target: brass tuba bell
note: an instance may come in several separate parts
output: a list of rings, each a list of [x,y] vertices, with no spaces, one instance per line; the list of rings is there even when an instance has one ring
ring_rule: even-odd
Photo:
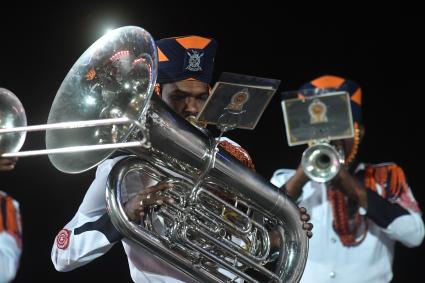
[[[12,129],[18,127],[24,127],[27,125],[27,121],[25,111],[22,104],[15,94],[8,90],[4,88],[0,88],[0,129]],[[0,134],[0,150],[3,152],[15,152],[19,151],[24,143],[26,135],[26,132],[9,132],[4,134]]]

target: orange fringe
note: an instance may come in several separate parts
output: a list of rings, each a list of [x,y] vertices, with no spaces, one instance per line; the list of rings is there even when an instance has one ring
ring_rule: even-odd
[[[406,180],[405,175],[401,167],[394,164],[380,167],[367,167],[365,174],[365,184],[366,188],[370,189],[376,192],[377,184],[381,185],[382,190],[381,195],[383,198],[387,198],[395,196],[399,196],[404,193],[408,192],[408,186]],[[390,180],[388,180],[390,174]]]

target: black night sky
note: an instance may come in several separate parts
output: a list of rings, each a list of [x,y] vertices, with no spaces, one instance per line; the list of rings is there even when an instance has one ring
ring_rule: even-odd
[[[311,5],[307,2],[292,6],[274,1],[245,1],[237,4],[232,1],[141,1],[86,1],[48,2],[38,1],[26,4],[15,1],[10,8],[2,8],[0,20],[0,87],[7,88],[19,97],[25,108],[29,125],[46,123],[51,104],[62,81],[78,57],[108,29],[128,25],[140,26],[150,32],[155,39],[166,37],[194,34],[213,37],[218,41],[219,47],[216,57],[215,78],[224,71],[278,79],[282,80],[279,90],[272,100],[254,131],[236,130],[228,135],[248,150],[253,158],[258,172],[269,179],[275,169],[283,167],[297,167],[303,146],[289,148],[287,144],[280,101],[280,92],[295,89],[304,83],[322,74],[334,74],[356,80],[363,88],[363,113],[366,135],[360,149],[360,158],[364,161],[374,163],[394,161],[403,167],[419,204],[425,208],[421,162],[424,158],[422,141],[424,116],[423,92],[424,78],[423,66],[425,45],[422,38],[425,18],[412,8],[397,4],[388,4],[385,8],[373,9],[368,5],[339,7],[324,3]],[[77,270],[66,273],[56,272],[50,260],[50,251],[56,234],[74,215],[94,175],[94,170],[76,175],[61,174],[45,156],[21,158],[13,172],[1,173],[1,189],[7,191],[20,202],[24,228],[24,249],[20,268],[15,282],[131,282],[126,258],[121,245],[116,245],[108,254]],[[419,282],[421,263],[425,261],[425,244],[412,250],[398,244],[396,251],[393,282]],[[44,148],[44,133],[29,133],[23,149]]]

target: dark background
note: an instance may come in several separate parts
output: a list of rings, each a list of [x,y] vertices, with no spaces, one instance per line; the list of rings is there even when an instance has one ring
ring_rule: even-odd
[[[362,86],[366,136],[361,147],[360,157],[367,162],[395,161],[404,168],[417,199],[423,208],[425,204],[425,195],[421,178],[423,154],[422,140],[424,115],[423,88],[423,35],[424,17],[415,8],[392,3],[375,9],[369,6],[338,6],[321,3],[312,5],[306,2],[293,6],[272,1],[246,2],[234,5],[232,1],[176,2],[157,1],[78,3],[74,1],[28,4],[13,0],[12,7],[2,8],[0,20],[0,86],[9,89],[19,97],[25,108],[29,125],[45,123],[51,104],[64,77],[81,54],[109,28],[131,25],[141,26],[150,32],[154,38],[194,34],[214,37],[220,43],[216,58],[215,77],[224,71],[281,79],[280,91],[295,89],[305,82],[323,74],[334,74],[353,79]],[[0,174],[2,189],[8,191],[20,202],[24,224],[24,250],[16,282],[89,282],[93,280],[107,282],[130,282],[127,261],[121,246],[117,245],[106,255],[86,266],[68,273],[56,273],[50,260],[50,252],[56,233],[73,217],[94,175],[94,170],[78,175],[70,175],[59,172],[50,163],[46,156],[21,158],[14,172]],[[260,173],[269,179],[276,168],[297,166],[303,147],[287,148],[279,94],[276,94],[254,131],[238,130],[228,134],[250,152]],[[393,282],[421,282],[420,268],[425,259],[424,246],[410,250],[398,244],[396,251]],[[29,133],[23,149],[44,147],[44,134]]]

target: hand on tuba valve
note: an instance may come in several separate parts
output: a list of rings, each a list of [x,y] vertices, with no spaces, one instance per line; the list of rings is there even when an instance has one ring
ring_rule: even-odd
[[[171,183],[159,183],[159,184],[149,187],[139,192],[128,201],[125,205],[124,210],[129,219],[134,222],[139,222],[144,219],[145,214],[147,209],[152,206],[166,204],[174,204],[174,199],[163,195],[157,194],[167,189],[171,189],[175,186]]]

